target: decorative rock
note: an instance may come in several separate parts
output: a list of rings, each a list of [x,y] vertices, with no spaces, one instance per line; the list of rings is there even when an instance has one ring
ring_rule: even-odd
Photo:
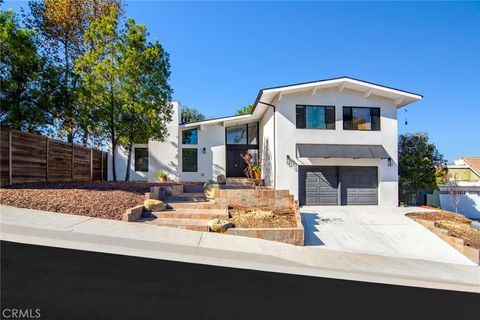
[[[231,222],[226,220],[216,219],[212,219],[214,220],[210,220],[207,224],[211,232],[225,233],[227,230],[227,229],[235,227],[233,226],[235,225]]]
[[[217,178],[217,183],[220,184],[226,184],[226,179],[225,175],[218,175]]]
[[[219,184],[214,182],[215,181],[210,180],[204,184],[203,190],[206,198],[208,199],[206,200],[211,200],[215,199],[215,190],[218,189],[219,189]]]
[[[163,201],[152,199],[148,199],[144,201],[144,205],[145,209],[152,212],[156,212],[165,210],[166,206],[166,205]]]

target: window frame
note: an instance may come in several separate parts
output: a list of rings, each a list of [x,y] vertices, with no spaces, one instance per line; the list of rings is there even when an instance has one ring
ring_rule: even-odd
[[[229,126],[230,127],[225,127],[225,145],[232,146],[251,146],[255,147],[252,149],[258,148],[259,144],[259,133],[260,129],[259,122],[249,122],[247,123],[240,124]],[[228,128],[232,127],[236,127],[239,126],[245,126],[246,128],[246,144],[234,144],[228,143]],[[251,124],[255,124],[257,125],[256,144],[249,144],[249,125]]]
[[[295,123],[296,129],[319,130],[336,130],[336,106],[334,105],[315,105],[301,104],[297,104],[295,110]],[[324,118],[325,128],[311,128],[307,127],[307,116],[306,109],[307,107],[320,108],[324,108]],[[333,109],[333,121],[334,122],[330,123],[330,128],[327,119],[327,112],[328,108]],[[299,109],[303,109],[303,115],[302,113],[303,119],[302,126],[299,126],[298,115],[298,111]]]
[[[148,147],[134,147],[134,171],[137,172],[148,172],[148,158],[149,154],[148,151]],[[137,150],[141,150],[146,150],[146,169],[144,170],[139,170],[139,168],[137,168]]]
[[[182,148],[182,172],[198,172],[198,148]],[[196,155],[195,160],[196,158],[195,169],[196,170],[185,170],[185,157],[184,159],[185,154],[185,150],[195,150]]]
[[[375,107],[355,106],[343,106],[342,111],[342,116],[343,130],[352,131],[367,131],[365,132],[374,131],[381,131],[381,108],[379,107]],[[357,129],[353,128],[353,109],[370,109],[370,113],[371,121],[370,123],[371,129]],[[352,128],[346,128],[345,123],[345,111],[346,109],[350,109],[350,114],[351,118],[350,121],[352,121]],[[372,112],[372,110],[378,110],[378,129],[373,129]]]
[[[198,128],[194,128],[190,129],[186,129],[182,130],[182,135],[181,137],[182,145],[198,145]],[[186,131],[196,131],[196,142],[194,143],[185,143],[184,140],[184,132],[188,132]]]

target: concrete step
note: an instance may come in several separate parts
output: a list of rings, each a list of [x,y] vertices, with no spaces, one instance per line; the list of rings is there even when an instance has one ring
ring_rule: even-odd
[[[176,210],[181,209],[227,209],[227,205],[217,204],[213,201],[196,201],[192,202],[186,201],[181,201],[179,202],[169,202],[168,204],[169,208]]]
[[[153,220],[147,222],[147,223],[156,225],[161,226],[171,227],[190,230],[197,231],[208,231],[208,220],[202,219],[192,219],[170,218],[158,218]]]
[[[172,210],[168,210],[157,212],[151,213],[158,218],[184,219],[200,219],[204,220],[219,219],[228,219],[228,211],[225,209],[176,209]]]

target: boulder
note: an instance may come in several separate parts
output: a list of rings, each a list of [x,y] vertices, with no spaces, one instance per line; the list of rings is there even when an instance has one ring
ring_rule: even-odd
[[[211,232],[225,233],[227,230],[228,229],[234,227],[234,224],[231,222],[226,220],[216,219],[211,219],[207,224]]]
[[[166,205],[163,201],[152,199],[148,199],[144,201],[144,206],[147,211],[156,212],[165,210],[166,206]]]
[[[218,175],[217,178],[217,183],[220,184],[226,184],[226,179],[225,175]]]
[[[206,198],[208,199],[206,200],[211,200],[215,199],[215,191],[219,189],[219,184],[214,182],[215,181],[210,180],[204,184],[203,190]]]

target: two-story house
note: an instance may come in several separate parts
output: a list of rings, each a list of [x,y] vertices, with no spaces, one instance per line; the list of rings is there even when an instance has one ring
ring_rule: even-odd
[[[421,99],[421,95],[347,77],[330,79],[262,89],[258,93],[252,114],[211,119],[194,123],[182,124],[180,119],[181,105],[173,101],[174,120],[169,124],[169,137],[164,141],[150,141],[144,145],[136,145],[130,175],[136,180],[156,181],[156,172],[165,171],[171,181],[207,181],[221,175],[228,177],[242,177],[245,166],[242,154],[248,151],[257,159],[261,166],[263,179],[267,185],[277,189],[288,189],[302,205],[373,205],[396,206],[398,201],[397,132],[397,109]],[[121,149],[116,160],[118,178],[125,175],[125,154]]]

